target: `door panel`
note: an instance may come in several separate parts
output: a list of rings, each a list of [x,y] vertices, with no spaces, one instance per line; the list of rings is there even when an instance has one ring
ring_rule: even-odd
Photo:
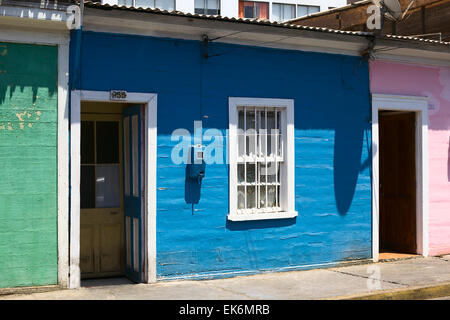
[[[82,224],[80,227],[80,239],[82,239],[80,249],[80,267],[83,273],[88,274],[93,274],[95,271],[95,257],[94,253],[95,243],[95,228],[90,225],[86,225]]]
[[[417,248],[416,239],[416,185],[415,138],[415,113],[380,112],[379,122],[380,182],[380,249],[409,253],[416,253]]]
[[[143,259],[142,254],[142,197],[141,192],[142,154],[141,150],[142,140],[142,110],[141,106],[134,106],[123,110],[123,132],[124,146],[123,150],[125,179],[124,180],[124,204],[125,226],[126,250],[126,275],[132,280],[136,282],[141,282],[142,268]]]
[[[123,261],[122,251],[118,255],[117,248],[121,247],[122,244],[121,237],[123,231],[123,227],[121,223],[117,223],[113,224],[104,224],[100,230],[101,237],[100,238],[100,245],[101,259],[100,272],[114,272],[121,269]]]
[[[123,275],[125,271],[124,225],[123,202],[121,187],[122,183],[121,130],[121,114],[116,115],[84,114],[82,118],[82,134],[81,138],[82,150],[81,177],[81,233],[80,237],[81,253],[81,278],[96,278]]]

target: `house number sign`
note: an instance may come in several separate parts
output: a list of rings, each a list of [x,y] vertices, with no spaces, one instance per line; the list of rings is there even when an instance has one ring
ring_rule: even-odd
[[[120,101],[127,100],[127,92],[122,90],[111,90],[110,93],[110,100],[118,100]]]

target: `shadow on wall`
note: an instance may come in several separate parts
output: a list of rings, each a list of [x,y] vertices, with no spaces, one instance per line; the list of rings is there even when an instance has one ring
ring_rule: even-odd
[[[327,95],[323,95],[323,87],[317,85],[314,81],[303,84],[302,92],[309,92],[302,101],[294,96],[295,102],[296,158],[296,166],[301,165],[309,168],[296,170],[296,196],[311,198],[318,202],[327,201],[334,201],[335,207],[335,212],[342,216],[347,215],[355,201],[355,194],[362,172],[371,167],[372,158],[370,130],[370,116],[369,93],[364,86],[365,81],[364,66],[359,61],[343,57],[333,63],[341,66],[341,72],[336,74],[336,78],[329,80]],[[288,226],[296,223],[296,219],[282,219],[278,221],[240,222],[227,222],[227,230],[244,230]],[[322,171],[314,169],[326,163],[332,157],[333,165],[331,177]],[[291,98],[293,90],[287,86],[284,97]],[[302,177],[311,179],[307,182],[302,182]],[[321,175],[318,180],[314,179],[315,174]],[[298,206],[299,214],[303,212],[302,208]],[[313,132],[320,136],[310,137]],[[313,72],[328,72],[319,69]],[[320,140],[327,142],[316,142],[316,137]],[[314,212],[317,208],[308,207]],[[366,176],[371,177],[369,172]],[[313,96],[314,100],[308,97]]]
[[[343,126],[337,129],[335,133],[334,156],[334,188],[337,210],[340,215],[345,215],[349,210],[353,200],[358,178],[360,173],[370,166],[371,160],[371,152],[368,142],[366,145],[368,157],[361,165],[361,159],[364,146],[364,141],[368,141],[367,131],[362,120],[352,126]]]
[[[38,98],[38,89],[44,88],[48,90],[48,95],[51,96],[55,95],[57,91],[57,64],[53,62],[57,61],[57,49],[53,47],[24,44],[17,44],[0,42],[0,105],[4,103],[7,99],[9,100],[13,99],[13,95],[20,95],[31,88],[32,100],[33,104]],[[35,56],[46,57],[42,59],[36,59]],[[33,70],[32,74],[29,70]]]

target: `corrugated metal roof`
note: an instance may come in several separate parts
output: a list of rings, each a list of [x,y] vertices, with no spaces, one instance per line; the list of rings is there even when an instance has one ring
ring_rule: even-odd
[[[135,12],[140,12],[173,16],[220,21],[247,24],[278,27],[291,29],[312,31],[346,35],[363,36],[375,36],[374,32],[350,31],[338,30],[321,27],[305,26],[286,23],[273,22],[265,20],[242,18],[233,18],[216,15],[210,15],[186,13],[179,11],[169,11],[156,8],[147,8],[104,4],[98,2],[88,1],[84,1],[85,7],[109,10],[114,9]],[[450,42],[444,42],[436,40],[417,38],[408,36],[386,35],[376,36],[382,39],[384,38],[398,40],[403,40],[421,43],[436,44],[441,45],[450,46]]]

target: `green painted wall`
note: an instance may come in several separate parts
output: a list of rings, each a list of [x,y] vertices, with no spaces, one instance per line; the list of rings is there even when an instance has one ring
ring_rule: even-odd
[[[0,42],[0,287],[31,286],[57,284],[57,47],[6,43]]]

